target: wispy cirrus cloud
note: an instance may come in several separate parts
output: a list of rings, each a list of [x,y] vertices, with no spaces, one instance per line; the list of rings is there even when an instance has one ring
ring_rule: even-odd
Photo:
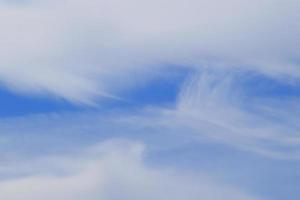
[[[247,93],[256,86],[245,86],[244,80],[251,73],[211,71],[196,74],[191,77],[183,86],[176,105],[174,109],[166,110],[165,122],[169,125],[181,128],[184,127],[188,130],[183,132],[196,134],[201,137],[207,137],[218,142],[226,143],[242,150],[251,151],[269,157],[280,159],[300,159],[300,154],[299,119],[300,111],[298,103],[299,99],[298,95],[294,96],[290,95],[283,97],[281,93],[278,97],[270,95],[265,96],[252,94]],[[262,84],[266,91],[271,90],[266,84]],[[258,79],[255,84],[263,82]]]
[[[151,1],[135,0],[63,0],[39,0],[8,3],[0,0],[0,85],[18,93],[33,95],[47,95],[61,98],[76,104],[95,105],[99,97],[122,98],[121,91],[127,91],[178,68],[188,69],[191,73],[186,76],[182,87],[178,93],[176,102],[170,102],[169,107],[160,107],[154,103],[149,107],[144,107],[140,110],[95,110],[91,112],[45,114],[0,120],[1,167],[0,172],[0,198],[8,200],[29,199],[108,199],[213,199],[258,199],[241,191],[229,181],[221,183],[201,175],[191,178],[182,171],[170,171],[158,164],[154,167],[147,164],[140,144],[129,142],[115,142],[101,145],[95,149],[72,154],[68,152],[88,148],[96,142],[119,138],[142,141],[155,153],[170,152],[177,156],[183,149],[172,151],[173,145],[181,146],[187,140],[200,144],[213,143],[212,148],[195,149],[196,153],[211,158],[211,150],[223,146],[244,156],[259,158],[267,163],[268,171],[278,161],[280,167],[285,164],[281,159],[297,162],[300,158],[299,119],[299,93],[282,98],[282,90],[278,96],[259,95],[247,93],[259,88],[256,82],[249,85],[243,83],[253,72],[267,79],[272,78],[276,83],[298,88],[300,72],[299,67],[300,28],[297,23],[300,19],[299,1],[267,0],[230,0],[226,1],[206,0],[155,0]],[[212,164],[214,172],[226,174],[226,168],[221,170],[216,165],[225,165],[231,156],[220,155],[226,162],[217,162]],[[239,176],[248,175],[250,183],[260,170],[254,171],[250,170]],[[260,86],[268,88],[267,83]],[[291,166],[282,167],[283,171]],[[261,188],[260,182],[255,189]],[[52,154],[61,156],[48,157]],[[237,169],[241,164],[235,164]]]
[[[291,140],[293,133],[297,134],[297,129],[283,124],[278,125],[287,132],[280,132],[272,120],[261,117],[264,121],[256,126],[251,127],[250,122],[255,119],[250,113],[234,104],[227,108],[223,98],[229,93],[222,93],[218,88],[230,87],[231,78],[205,74],[197,77],[185,86],[181,97],[175,109],[157,108],[151,108],[141,111],[105,111],[80,113],[57,113],[28,116],[0,120],[1,143],[0,184],[0,197],[13,200],[25,198],[34,199],[44,198],[71,199],[82,198],[95,199],[99,198],[110,199],[128,198],[133,199],[156,197],[157,199],[164,198],[186,199],[186,194],[190,194],[189,199],[196,199],[203,198],[215,200],[224,197],[234,199],[258,199],[245,193],[243,189],[257,195],[261,194],[261,186],[264,191],[272,187],[267,184],[262,187],[260,180],[269,181],[270,174],[281,180],[277,173],[278,168],[290,169],[291,165],[282,166],[281,159],[285,159],[295,163],[299,158],[297,140]],[[266,175],[261,166],[267,166],[269,170],[275,170]],[[291,147],[293,144],[297,148],[288,150],[281,148],[284,146]],[[189,163],[188,169],[184,169],[180,165],[185,162]],[[211,89],[205,96],[201,95],[206,87]],[[200,155],[195,158],[190,157],[190,153]],[[268,146],[271,142],[280,148]],[[215,110],[204,104],[210,104],[217,109]],[[209,170],[205,169],[206,163],[210,163]],[[256,185],[252,186],[246,185],[253,181]],[[199,81],[207,82],[199,87]],[[209,88],[218,82],[215,89]],[[227,176],[240,178],[224,179]],[[249,159],[254,156],[255,164]],[[221,103],[216,104],[221,96]],[[243,167],[241,171],[235,170]],[[197,148],[192,147],[196,144]]]
[[[299,5],[298,1],[244,1],[230,0],[225,2],[201,0],[175,1],[165,0],[161,1],[138,1],[134,0],[120,1],[93,0],[88,2],[82,0],[68,1],[26,1],[19,5],[16,1],[15,4],[1,3],[1,44],[0,81],[8,87],[16,91],[31,93],[46,93],[79,103],[93,103],[96,97],[102,96],[115,97],[120,89],[134,87],[134,82],[147,80],[159,72],[162,66],[167,64],[200,68],[233,67],[255,70],[268,75],[284,77],[299,77],[298,57],[299,47],[299,36],[300,30],[297,24],[300,17],[298,10]]]
[[[187,199],[191,200],[195,199],[204,198],[208,200],[217,200],[227,198],[234,199],[257,200],[260,199],[225,184],[218,183],[207,176],[200,175],[192,177],[170,169],[162,169],[152,168],[146,165],[143,160],[143,147],[141,144],[129,141],[122,141],[114,140],[100,144],[82,152],[77,155],[72,155],[44,157],[40,160],[31,161],[31,168],[27,174],[20,177],[7,178],[0,180],[0,197],[7,200],[36,199],[81,200],[85,199],[94,200],[102,199],[106,200],[119,199],[159,199]],[[24,171],[24,165],[18,162],[18,166]],[[17,166],[12,165],[9,173]],[[38,168],[32,171],[32,167]]]

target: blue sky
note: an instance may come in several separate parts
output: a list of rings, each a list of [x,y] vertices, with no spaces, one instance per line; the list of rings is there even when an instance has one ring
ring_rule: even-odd
[[[271,0],[259,1],[230,0],[222,2],[211,0],[156,0],[150,1],[122,0],[61,1],[40,0],[36,1],[0,1],[0,118],[0,199],[11,200],[37,200],[41,199],[74,200],[184,200],[283,200],[298,200],[300,196],[300,72],[299,64],[300,29],[296,22],[300,20],[299,3],[292,1]]]

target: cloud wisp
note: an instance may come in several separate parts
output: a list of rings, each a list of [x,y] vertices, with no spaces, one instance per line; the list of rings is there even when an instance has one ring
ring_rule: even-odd
[[[215,200],[224,198],[237,199],[258,199],[244,192],[237,186],[241,180],[229,181],[224,181],[223,177],[237,174],[224,166],[221,171],[214,168],[221,163],[220,159],[230,160],[233,152],[239,152],[240,156],[260,158],[264,161],[273,161],[267,165],[271,168],[279,159],[299,160],[298,147],[297,140],[292,140],[287,131],[291,134],[296,133],[297,129],[288,128],[285,124],[279,124],[285,132],[281,132],[268,117],[254,128],[250,126],[252,121],[257,117],[235,104],[226,105],[223,97],[228,94],[224,88],[231,87],[232,78],[226,76],[222,77],[207,74],[203,74],[196,77],[185,85],[176,107],[172,109],[158,108],[149,108],[143,111],[131,112],[117,112],[67,113],[63,114],[57,113],[0,120],[1,145],[0,190],[0,197],[9,200],[17,200],[25,197],[29,199],[86,199],[145,199],[150,198],[161,199],[172,198],[180,200],[188,198],[192,200],[202,198]],[[205,146],[191,151],[201,155],[197,163],[213,162],[211,171],[202,170],[202,166],[194,165],[187,171],[176,165],[183,160],[190,160],[188,156],[180,159],[176,157],[176,164],[171,165],[168,156],[164,157],[165,152],[170,152],[171,157],[185,151],[185,144],[188,140]],[[217,156],[210,149],[205,147],[208,142],[215,150],[221,146],[231,153],[218,155],[216,160],[211,161],[211,156]],[[167,165],[162,164],[156,160],[166,159]],[[204,104],[211,104],[217,111],[212,113],[210,106]],[[281,147],[290,147],[294,146],[298,148],[287,150]],[[259,172],[250,170],[254,178]],[[210,88],[214,85],[218,88],[222,86],[222,90]],[[253,191],[259,191],[259,183]],[[269,146],[270,142],[280,147]],[[148,153],[152,156],[153,161],[147,157]],[[245,182],[252,182],[252,176]],[[121,138],[121,140],[110,140],[114,138]],[[207,83],[199,85],[201,81]],[[206,90],[208,94],[202,95]],[[260,143],[262,137],[264,142]],[[206,138],[211,140],[202,140]]]
[[[39,173],[34,172],[34,170],[23,176],[0,180],[0,199],[13,200],[29,199],[34,200],[38,199],[77,200],[81,200],[85,199],[94,200],[109,200],[118,199],[131,200],[144,199],[146,200],[155,199],[159,200],[168,199],[180,200],[185,199],[193,200],[200,199],[215,200],[228,199],[237,200],[241,199],[248,200],[258,200],[258,198],[251,196],[223,183],[218,183],[214,181],[206,176],[189,176],[172,170],[152,168],[146,165],[143,160],[143,145],[135,142],[112,140],[98,145],[82,152],[78,155],[55,156],[43,158],[41,160],[31,161],[31,166],[38,168]],[[17,165],[22,166],[22,162]]]
[[[297,9],[300,5],[298,1],[267,0],[261,1],[230,0],[225,2],[201,0],[176,1],[166,0],[143,1],[131,0],[124,1],[118,0],[92,0],[88,2],[82,0],[66,1],[52,1],[44,0],[10,4],[6,2],[0,2],[1,22],[1,44],[0,81],[9,88],[19,92],[51,94],[77,103],[92,104],[98,96],[115,97],[119,90],[134,87],[134,83],[147,80],[161,71],[164,65],[171,65],[201,68],[230,68],[234,67],[253,70],[266,74],[279,77],[299,78],[298,57],[300,28],[297,23],[300,17]]]
[[[298,101],[300,97],[290,97],[284,100],[280,97],[274,98],[269,97],[265,98],[253,95],[249,96],[246,91],[249,87],[242,86],[241,80],[250,74],[239,73],[239,74],[218,71],[200,73],[190,78],[184,85],[178,98],[178,102],[174,109],[166,110],[165,122],[170,126],[174,126],[179,128],[184,127],[189,130],[185,132],[207,137],[219,142],[230,144],[240,149],[254,152],[263,155],[279,159],[300,159],[300,152],[299,121],[300,111]]]
[[[300,162],[300,120],[299,94],[284,96],[281,90],[277,96],[253,94],[250,90],[256,90],[259,86],[252,83],[248,86],[244,81],[253,73],[282,85],[299,88],[300,76],[299,60],[300,36],[300,0],[229,0],[220,2],[216,0],[60,0],[31,0],[9,2],[0,0],[0,86],[17,93],[33,95],[44,95],[65,100],[76,105],[99,105],[101,98],[122,99],[124,93],[176,70],[188,71],[182,86],[177,93],[177,99],[166,106],[159,106],[158,99],[150,106],[146,103],[127,110],[121,106],[112,111],[110,107],[74,112],[45,114],[0,120],[0,148],[1,152],[0,179],[0,199],[9,200],[38,199],[77,200],[133,200],[137,199],[206,200],[259,200],[226,181],[217,180],[218,174],[212,177],[202,174],[198,168],[188,174],[175,166],[166,167],[157,163],[150,165],[145,158],[148,150],[160,155],[155,159],[164,160],[164,153],[177,155],[170,146],[180,146],[187,140],[197,143],[198,151],[204,150],[201,155],[211,158],[210,150],[220,147],[239,154],[239,159],[245,155],[252,160],[266,161],[268,167],[273,168],[273,163],[283,164],[282,159],[291,162]],[[250,180],[257,171],[248,168]],[[210,149],[202,143],[213,143]],[[232,158],[227,154],[222,159]],[[221,169],[222,174],[228,169]],[[289,168],[288,164],[281,169]],[[120,141],[113,138],[126,139]],[[216,166],[219,162],[211,164]]]

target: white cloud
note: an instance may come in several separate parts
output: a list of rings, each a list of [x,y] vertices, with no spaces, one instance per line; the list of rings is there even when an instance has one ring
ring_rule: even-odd
[[[25,176],[8,178],[0,180],[0,198],[8,200],[20,200],[26,199],[35,200],[42,199],[46,200],[50,199],[65,200],[118,200],[153,199],[160,200],[169,199],[180,200],[187,199],[191,200],[195,199],[218,200],[224,199],[241,200],[257,200],[258,198],[253,197],[223,183],[218,183],[206,176],[201,175],[192,177],[181,172],[167,169],[152,168],[146,165],[143,159],[143,147],[141,144],[128,141],[110,141],[99,145],[77,155],[69,155],[54,157],[43,158],[42,160],[28,160],[34,170]],[[33,166],[37,168],[38,174],[35,170]],[[23,165],[20,162],[19,167]],[[16,167],[13,164],[12,168]],[[60,169],[55,171],[54,169]]]
[[[230,199],[258,199],[241,191],[235,185],[239,185],[239,180],[224,181],[223,176],[236,175],[225,166],[221,171],[211,169],[211,176],[199,166],[191,166],[189,172],[185,171],[177,164],[191,157],[187,157],[182,160],[177,160],[178,151],[188,141],[206,138],[210,138],[217,149],[223,143],[245,150],[278,159],[299,159],[299,139],[292,134],[297,135],[297,127],[289,127],[284,124],[276,124],[271,120],[262,116],[254,116],[234,104],[228,104],[223,96],[230,95],[224,88],[231,87],[231,76],[224,79],[207,74],[196,78],[186,86],[176,109],[172,110],[151,109],[147,111],[136,113],[101,112],[97,113],[74,113],[43,115],[0,120],[1,143],[0,182],[0,198],[9,200],[26,199],[62,199],[66,200],[97,199],[184,199],[194,200],[203,198],[207,200]],[[175,163],[167,166],[155,161],[144,160],[149,153],[154,153],[155,159],[166,159],[162,154],[174,150]],[[108,138],[130,138],[134,141],[143,141],[148,147],[145,152],[141,143],[118,141],[103,143],[91,148],[90,145]],[[200,156],[198,162],[212,161],[210,155],[214,156],[209,147],[206,151],[204,147],[192,151],[199,151]],[[230,155],[220,154],[221,162],[233,159]],[[250,172],[239,172],[246,176],[252,173],[254,178],[258,174],[255,169]],[[257,155],[242,152],[242,156],[257,157]],[[250,126],[253,120],[262,121],[254,126]],[[242,187],[254,191],[251,187],[244,184]],[[290,108],[275,111],[290,112]],[[280,146],[280,148],[273,148],[270,143]],[[296,121],[285,119],[298,126]],[[281,147],[292,147],[290,150],[281,149]],[[278,161],[269,163],[271,168]],[[248,183],[255,181],[251,179],[243,181]],[[203,145],[208,140],[199,140]],[[261,192],[259,184],[255,190]],[[212,163],[215,168],[220,162]],[[206,82],[199,85],[199,81]],[[262,137],[264,142],[259,143]],[[286,116],[286,113],[279,116]]]
[[[0,82],[6,87],[17,92],[53,95],[76,103],[93,104],[95,99],[100,96],[115,98],[120,90],[129,89],[138,83],[149,80],[158,73],[164,73],[165,66],[171,65],[189,67],[200,71],[221,70],[233,72],[235,68],[255,71],[270,76],[288,79],[299,78],[300,16],[299,10],[300,2],[291,0],[229,0],[220,2],[216,0],[149,0],[62,0],[40,0],[13,4],[1,1],[0,6]],[[40,142],[40,138],[52,144],[59,141],[66,142],[64,137],[67,133],[74,143],[90,143],[83,140],[94,139],[89,133],[97,133],[99,137],[110,137],[110,134],[123,135],[130,137],[141,130],[141,138],[154,137],[155,133],[164,134],[173,133],[208,138],[231,145],[240,149],[279,159],[299,159],[299,104],[297,100],[281,101],[279,108],[276,101],[251,101],[256,112],[249,111],[244,106],[244,101],[239,94],[235,94],[237,88],[233,86],[234,76],[222,76],[207,73],[202,76],[195,76],[182,88],[176,107],[168,110],[159,108],[146,112],[106,116],[96,114],[56,115],[0,121],[2,157],[12,158],[15,153],[8,150],[29,149],[30,153],[41,153],[32,148]],[[95,150],[75,156],[71,155],[34,161],[29,158],[29,169],[22,163],[12,164],[0,169],[6,175],[20,170],[27,175],[0,179],[0,199],[10,200],[27,199],[102,200],[131,199],[196,199],[214,200],[223,199],[256,199],[222,183],[218,183],[202,175],[192,178],[180,172],[172,172],[147,166],[143,160],[143,156],[140,145],[119,143],[115,145],[100,145],[100,150]],[[162,143],[160,139],[154,143]]]
[[[225,1],[189,0],[185,1],[171,0],[138,1],[134,0],[95,0],[87,1],[81,0],[45,1],[29,1],[20,5],[1,2],[0,7],[1,44],[0,51],[1,58],[0,65],[0,81],[10,88],[19,91],[33,93],[47,93],[58,96],[77,103],[93,103],[94,98],[101,96],[114,96],[120,89],[129,88],[136,81],[146,80],[156,73],[163,64],[171,64],[194,67],[239,67],[256,70],[269,75],[295,77],[299,78],[300,72],[297,64],[300,41],[300,30],[298,23],[300,16],[298,11],[299,1],[267,0],[260,1],[232,0]]]
[[[164,123],[170,126],[176,127],[187,134],[195,134],[201,137],[206,137],[218,142],[226,143],[239,149],[254,152],[269,157],[279,159],[300,159],[300,151],[299,122],[300,110],[298,97],[291,97],[288,99],[279,99],[268,97],[262,98],[254,96],[247,96],[244,91],[245,87],[239,85],[238,79],[244,79],[245,74],[225,73],[211,71],[195,75],[188,80],[182,89],[181,93],[178,98],[176,108],[165,111]]]
[[[180,145],[182,140],[188,140],[201,142],[205,139],[210,139],[206,142],[218,144],[225,144],[240,150],[249,152],[273,159],[281,159],[300,160],[299,118],[300,112],[298,100],[293,98],[284,100],[253,97],[244,96],[244,87],[239,87],[236,75],[211,72],[196,75],[186,82],[181,91],[176,104],[173,108],[150,107],[142,110],[125,112],[121,110],[108,111],[102,110],[96,112],[76,113],[58,113],[28,116],[0,120],[1,144],[0,150],[6,153],[9,146],[9,152],[16,149],[19,153],[31,151],[39,154],[39,148],[43,148],[42,153],[54,151],[64,151],[64,149],[72,149],[74,145],[84,146],[99,140],[112,137],[125,138],[134,138],[144,141],[153,148],[166,149],[173,145]],[[3,153],[3,159],[15,155]],[[50,147],[55,146],[55,148],[44,148],[44,146]]]

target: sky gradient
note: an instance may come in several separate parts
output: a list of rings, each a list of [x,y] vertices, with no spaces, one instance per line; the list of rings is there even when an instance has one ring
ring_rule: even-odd
[[[88,0],[16,0],[12,1],[0,0],[0,200],[11,200],[200,200],[298,200],[300,196],[300,28],[300,2],[292,0],[227,0],[222,2],[215,0]]]

